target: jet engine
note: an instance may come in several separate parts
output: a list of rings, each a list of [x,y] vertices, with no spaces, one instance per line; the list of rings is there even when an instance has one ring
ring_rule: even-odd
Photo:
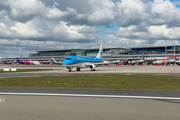
[[[90,67],[91,71],[95,71],[96,66],[93,64],[91,64]]]

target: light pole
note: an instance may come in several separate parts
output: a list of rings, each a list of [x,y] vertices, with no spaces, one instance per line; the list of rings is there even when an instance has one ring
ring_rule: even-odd
[[[165,41],[165,56],[167,56],[167,51],[166,40]]]

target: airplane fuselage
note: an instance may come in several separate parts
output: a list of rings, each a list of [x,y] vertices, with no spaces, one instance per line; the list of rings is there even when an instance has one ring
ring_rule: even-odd
[[[73,67],[76,67],[76,71],[80,71],[81,68],[85,68],[88,67],[92,70],[90,71],[95,71],[97,65],[99,65],[103,64],[102,54],[103,52],[103,44],[101,44],[98,54],[96,57],[92,57],[76,56],[71,56],[65,57],[67,58],[63,61],[62,65],[66,67],[69,71],[70,72]]]
[[[86,67],[82,65],[84,64],[82,63],[87,63],[92,64],[90,63],[94,64],[92,63],[98,63],[103,62],[103,59],[101,58],[88,57],[78,56],[70,56],[66,57],[67,58],[63,61],[62,65],[67,66],[71,66],[82,67]]]
[[[41,63],[38,61],[22,61],[17,58],[17,59],[16,63],[23,64],[36,64],[34,65],[39,64]]]

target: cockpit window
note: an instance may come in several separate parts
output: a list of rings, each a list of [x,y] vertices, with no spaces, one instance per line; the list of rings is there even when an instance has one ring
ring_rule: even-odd
[[[64,60],[72,60],[72,58],[67,58]]]

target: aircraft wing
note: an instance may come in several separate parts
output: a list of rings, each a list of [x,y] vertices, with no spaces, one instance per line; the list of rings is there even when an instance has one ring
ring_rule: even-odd
[[[109,64],[114,63],[124,63],[126,61],[113,61],[108,63],[111,63]]]
[[[96,65],[97,66],[97,65],[102,65],[106,63],[101,63],[100,61],[99,63],[84,63],[82,64],[82,67],[88,67],[92,65]],[[107,63],[106,64],[107,64]]]
[[[118,63],[123,63],[127,62],[129,58],[128,58],[124,61],[115,61],[109,62],[105,62],[105,64],[109,64]]]
[[[114,61],[112,62],[106,62],[92,63],[83,63],[82,66],[87,67],[93,65],[97,65],[95,66],[100,65],[110,64],[117,63],[123,63],[127,61]]]

